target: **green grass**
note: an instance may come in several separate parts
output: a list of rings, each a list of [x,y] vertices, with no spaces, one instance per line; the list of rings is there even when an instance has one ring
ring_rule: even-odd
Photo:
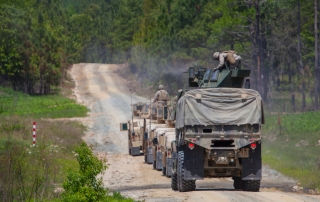
[[[70,95],[70,83],[61,91],[69,93],[63,95],[31,96],[5,88],[0,87],[0,185],[1,189],[0,194],[0,198],[5,198],[11,201],[28,201],[32,200],[43,201],[61,201],[61,193],[54,193],[55,188],[61,187],[66,178],[68,171],[75,171],[79,169],[79,164],[76,159],[74,149],[79,146],[82,141],[81,137],[83,136],[86,129],[81,123],[75,121],[63,120],[54,120],[55,118],[86,117],[88,110],[86,107],[77,104],[74,100],[63,97]],[[133,201],[132,199],[123,197],[120,193],[116,192],[112,195],[108,195],[108,201]],[[36,146],[32,148],[32,125],[34,121],[37,125],[36,134]]]
[[[263,127],[263,162],[266,164],[282,173],[299,181],[303,186],[311,188],[320,188],[320,145],[318,145],[318,140],[320,140],[320,112],[305,112],[307,113],[266,115],[266,123]]]
[[[79,105],[73,100],[64,97],[60,95],[33,96],[14,91],[10,89],[0,87],[0,116],[17,115],[25,117],[27,116],[35,118],[60,118],[81,117],[85,117],[88,111],[86,107]]]

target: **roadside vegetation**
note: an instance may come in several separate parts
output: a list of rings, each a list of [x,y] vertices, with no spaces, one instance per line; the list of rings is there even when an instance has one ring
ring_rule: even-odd
[[[272,168],[287,176],[299,181],[301,185],[306,188],[315,188],[320,189],[320,126],[319,122],[320,118],[320,112],[307,112],[303,113],[279,113],[267,114],[265,118],[267,123],[263,127],[263,163],[268,165]]]
[[[85,116],[88,111],[86,107],[76,104],[75,100],[70,99],[62,96],[58,94],[43,96],[32,96],[19,92],[14,91],[8,88],[0,87],[0,116],[16,115],[24,117],[32,117],[37,119],[42,118],[60,118],[81,117]]]
[[[77,104],[74,100],[66,98],[58,94],[45,96],[32,96],[17,92],[7,88],[0,88],[0,194],[0,198],[4,201],[116,201],[132,201],[131,199],[127,199],[119,193],[109,193],[108,190],[103,188],[101,183],[95,184],[100,186],[100,190],[90,190],[90,192],[85,191],[87,180],[95,181],[97,174],[102,172],[106,168],[103,161],[99,161],[92,153],[90,149],[83,143],[81,137],[84,133],[86,129],[83,125],[76,121],[70,121],[66,119],[54,119],[58,118],[83,117],[87,115],[88,109]],[[70,196],[70,189],[76,185],[84,188],[78,189],[90,195],[83,195],[75,200],[66,196]],[[36,146],[32,147],[32,132],[33,122],[36,122]],[[99,193],[106,195],[99,200],[87,200]],[[73,184],[69,186],[64,186],[66,190],[65,195],[63,190],[63,184]],[[90,157],[86,162],[83,155]],[[84,180],[77,181],[76,175]],[[63,89],[63,93],[68,92],[68,89]],[[87,171],[83,174],[83,166]]]

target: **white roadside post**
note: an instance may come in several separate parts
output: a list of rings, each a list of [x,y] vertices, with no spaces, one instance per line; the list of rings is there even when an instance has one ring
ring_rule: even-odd
[[[36,122],[33,122],[33,147],[35,147],[36,143]]]

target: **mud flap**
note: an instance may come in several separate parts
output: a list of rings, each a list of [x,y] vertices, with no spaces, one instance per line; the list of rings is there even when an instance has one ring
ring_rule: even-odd
[[[147,150],[147,163],[149,164],[153,164],[154,160],[153,155],[153,148],[152,147],[148,147]]]
[[[249,149],[249,158],[243,158],[242,161],[242,180],[261,180],[262,176],[262,167],[261,148],[261,142],[259,145],[258,143],[255,150]]]
[[[161,152],[157,152],[156,157],[157,155],[156,164],[156,169],[158,170],[162,170],[163,165],[162,164],[162,153]]]
[[[131,150],[131,154],[132,156],[136,156],[140,155],[140,147],[132,147]]]
[[[173,159],[171,158],[167,158],[166,161],[166,176],[169,177],[172,175],[173,161]]]
[[[204,152],[203,148],[197,145],[196,144],[192,150],[186,146],[183,147],[184,153],[184,180],[202,180],[204,177]]]

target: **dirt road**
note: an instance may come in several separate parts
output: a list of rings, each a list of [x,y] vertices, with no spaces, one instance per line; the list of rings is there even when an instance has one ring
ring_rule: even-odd
[[[170,185],[171,179],[161,175],[161,172],[152,170],[152,166],[143,163],[143,156],[134,157],[128,156],[127,143],[127,132],[119,132],[119,123],[127,121],[131,116],[130,106],[131,100],[131,95],[126,86],[126,81],[115,74],[114,71],[120,66],[114,65],[90,64],[77,64],[72,67],[71,74],[76,83],[75,92],[78,102],[83,104],[89,107],[91,111],[88,117],[82,120],[89,129],[84,139],[88,144],[93,146],[96,153],[105,153],[107,156],[109,167],[104,174],[103,179],[106,187],[112,190],[116,190],[137,200],[174,202],[183,201],[197,202],[208,201],[263,201],[267,202],[274,201],[320,201],[320,196],[302,193],[298,193],[291,191],[292,187],[296,185],[296,182],[285,177],[273,170],[263,167],[263,178],[260,192],[251,192],[235,191],[232,186],[233,181],[227,178],[215,179],[208,179],[196,182],[197,190],[192,192],[182,193],[171,190]],[[133,103],[140,101],[148,101],[143,98],[136,95],[132,96]]]

